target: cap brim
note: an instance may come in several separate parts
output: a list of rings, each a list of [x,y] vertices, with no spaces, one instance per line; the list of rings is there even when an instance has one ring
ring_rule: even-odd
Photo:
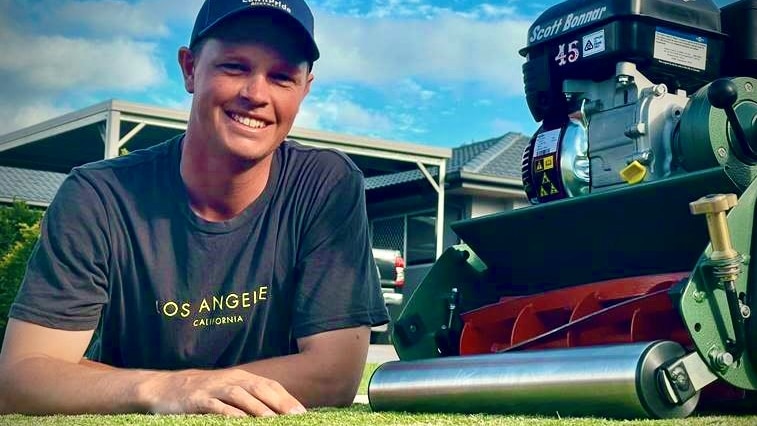
[[[299,20],[298,20],[290,14],[276,7],[261,4],[259,5],[247,5],[231,11],[221,16],[208,25],[191,40],[190,48],[198,41],[206,36],[211,31],[224,21],[236,16],[243,14],[270,13],[275,13],[280,16],[285,17],[301,34],[304,44],[306,59],[312,62],[316,61],[320,56],[319,50],[312,36]]]

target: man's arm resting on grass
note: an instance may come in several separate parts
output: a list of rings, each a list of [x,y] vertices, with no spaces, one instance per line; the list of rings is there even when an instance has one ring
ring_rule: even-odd
[[[363,373],[369,346],[370,330],[369,326],[362,326],[324,332],[298,339],[299,353],[287,356],[267,359],[238,366],[249,372],[272,379],[282,384],[284,388],[307,407],[326,406],[349,406],[353,401]]]
[[[367,326],[329,331],[298,339],[299,353],[287,356],[272,358],[245,364],[235,367],[280,383],[292,395],[307,407],[326,406],[347,406],[352,404],[363,373],[369,345],[370,330]],[[113,368],[106,365],[84,360],[82,364],[98,368]]]
[[[91,363],[79,363],[94,331],[69,331],[53,329],[10,318],[8,324],[0,360],[0,413],[54,414],[150,412],[167,413],[216,413],[239,416],[248,415],[272,415],[278,413],[295,413],[304,411],[299,402],[274,381],[237,368],[221,370],[187,370],[172,372],[102,368]]]

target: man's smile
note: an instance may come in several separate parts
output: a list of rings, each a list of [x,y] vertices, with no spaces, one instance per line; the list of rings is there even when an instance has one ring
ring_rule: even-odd
[[[267,124],[266,122],[253,118],[236,113],[232,112],[227,112],[227,115],[233,120],[247,127],[254,129],[260,129],[266,126]]]

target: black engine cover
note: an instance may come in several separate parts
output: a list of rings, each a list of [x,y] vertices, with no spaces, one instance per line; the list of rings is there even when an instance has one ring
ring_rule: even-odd
[[[519,52],[528,58],[523,67],[525,89],[530,110],[536,121],[541,121],[548,117],[568,114],[566,103],[561,101],[563,80],[570,79],[603,81],[613,76],[617,62],[625,61],[634,63],[641,72],[655,83],[665,83],[671,91],[681,88],[691,93],[720,75],[720,58],[726,36],[721,31],[720,11],[711,0],[684,1],[680,0],[570,0],[554,6],[543,13],[529,29],[527,46]]]

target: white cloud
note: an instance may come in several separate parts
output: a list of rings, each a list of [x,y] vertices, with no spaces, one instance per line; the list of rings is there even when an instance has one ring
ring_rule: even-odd
[[[11,20],[11,12],[28,18],[25,8],[11,7],[11,2],[0,0],[0,11],[5,12],[0,18],[0,46],[4,47],[0,59],[0,133],[6,133],[26,125],[32,124],[81,106],[92,99],[92,95],[99,92],[139,92],[156,87],[166,79],[166,72],[155,43],[134,40],[124,37],[97,39],[50,34],[42,35],[22,24]]]
[[[48,101],[36,100],[37,101],[28,102],[21,104],[12,104],[5,102],[0,102],[0,130],[0,134],[10,133],[11,131],[39,123],[48,119],[56,117],[70,111],[70,107],[51,105]]]
[[[326,14],[320,14],[316,37],[321,48],[322,58],[316,65],[315,72],[319,79],[326,82],[348,82],[365,84],[373,86],[390,85],[397,80],[408,78],[420,79],[438,84],[448,82],[464,82],[479,83],[492,90],[506,95],[522,93],[521,58],[517,52],[525,43],[526,35],[530,22],[513,19],[504,19],[493,21],[478,21],[455,14],[447,13],[435,17],[432,21],[421,19],[390,20],[349,17]]]
[[[437,94],[436,92],[427,88],[415,80],[409,78],[400,82],[398,88],[405,103],[415,103],[416,101],[421,103],[426,104],[434,98]]]
[[[430,19],[442,14],[451,13],[470,18],[498,18],[515,15],[517,11],[516,7],[510,4],[516,4],[515,0],[500,2],[496,4],[482,3],[471,6],[458,4],[461,2],[446,2],[446,6],[440,6],[438,1],[408,0],[314,0],[309,3],[318,12],[322,11],[336,13],[343,15],[366,18],[417,18]],[[320,17],[320,13],[316,13],[316,21]]]
[[[384,113],[364,107],[355,102],[344,90],[334,89],[320,97],[311,95],[302,105],[294,125],[299,127],[362,134],[366,136],[383,137],[395,128],[392,118]]]
[[[72,39],[58,36],[48,37],[13,35],[6,37],[0,37],[0,42],[4,47],[4,53],[0,57],[0,72],[13,74],[21,83],[39,90],[52,90],[75,89],[87,91],[103,89],[124,89],[141,90],[160,81],[166,75],[162,65],[155,57],[157,52],[154,44],[138,42],[122,39],[107,41],[98,41],[82,39]]]
[[[155,37],[164,37],[170,34],[169,23],[175,21],[183,24],[193,19],[199,9],[202,0],[143,0],[135,2],[128,2],[124,0],[84,0],[62,1],[46,0],[35,2],[28,14],[38,17],[38,27],[58,31],[86,31],[89,36],[104,37],[124,36],[139,39]]]

